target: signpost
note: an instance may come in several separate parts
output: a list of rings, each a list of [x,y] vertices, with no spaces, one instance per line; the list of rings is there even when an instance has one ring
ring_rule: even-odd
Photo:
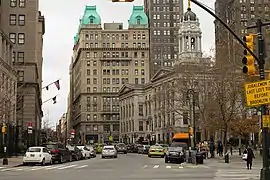
[[[247,83],[245,86],[245,91],[247,103],[247,106],[254,107],[254,106],[258,106],[268,104],[270,104],[270,80],[263,80],[265,81],[261,81],[253,83]]]
[[[33,133],[32,130],[33,129],[32,122],[28,122],[27,126],[28,132],[28,134],[32,134]]]

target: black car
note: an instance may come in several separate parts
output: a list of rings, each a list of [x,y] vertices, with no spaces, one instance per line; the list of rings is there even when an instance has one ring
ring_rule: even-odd
[[[74,146],[68,145],[67,147],[71,153],[72,157],[72,159],[77,161],[83,159],[83,156],[80,149],[76,146],[72,145]]]
[[[52,156],[52,159],[53,163],[58,162],[58,163],[62,163],[70,161],[72,161],[72,157],[70,152],[64,145],[64,144],[56,142],[51,142],[53,143],[44,144],[43,146],[47,148],[50,152]]]
[[[119,144],[115,144],[117,145],[115,146],[118,153],[123,152],[121,153],[127,154],[127,146],[123,143],[117,143]]]
[[[178,144],[173,144],[169,147],[167,153],[166,151],[165,159],[165,163],[172,162],[181,163],[185,162],[185,150],[186,150],[185,146],[181,146],[181,145],[177,143]]]

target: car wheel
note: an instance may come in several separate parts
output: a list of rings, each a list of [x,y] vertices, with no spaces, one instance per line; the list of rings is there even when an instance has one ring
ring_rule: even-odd
[[[23,165],[26,166],[29,164],[25,162],[24,163],[23,161]]]
[[[102,156],[102,160],[103,159],[106,157]]]
[[[165,163],[168,163],[168,159],[166,157],[165,159]]]
[[[59,162],[61,165],[63,162],[63,156],[61,154]]]
[[[45,160],[44,158],[41,163],[42,166],[46,165]]]
[[[151,158],[151,155],[148,155],[149,158]]]
[[[161,158],[164,158],[164,155],[162,155]]]
[[[126,150],[124,153],[125,154],[127,154]]]
[[[117,156],[114,157],[117,158]]]

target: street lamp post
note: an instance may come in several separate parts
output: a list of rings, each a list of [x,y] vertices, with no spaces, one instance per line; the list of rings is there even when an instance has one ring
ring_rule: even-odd
[[[190,95],[192,95],[192,118],[193,132],[194,130],[193,135],[193,144],[192,148],[195,149],[196,147],[196,126],[195,111],[196,102],[195,99],[195,94],[196,92],[192,89],[188,89],[187,94],[187,99],[190,100]],[[190,119],[191,121],[191,118]]]

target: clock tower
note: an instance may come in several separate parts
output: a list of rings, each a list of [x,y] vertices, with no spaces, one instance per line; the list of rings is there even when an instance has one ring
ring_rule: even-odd
[[[202,58],[201,40],[202,34],[200,27],[200,25],[199,20],[194,12],[192,12],[190,7],[189,7],[180,21],[179,34],[178,32],[179,48],[179,62],[177,63],[199,63]]]

